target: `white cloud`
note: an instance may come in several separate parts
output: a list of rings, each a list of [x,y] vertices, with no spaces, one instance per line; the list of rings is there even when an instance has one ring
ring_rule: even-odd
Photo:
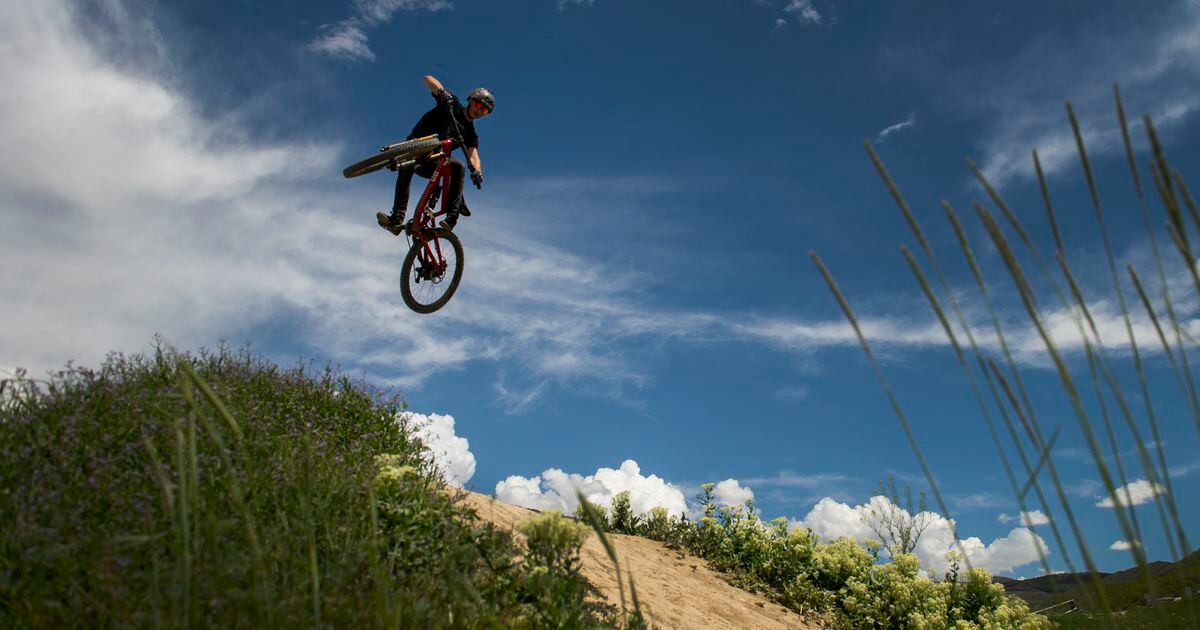
[[[567,5],[574,4],[585,4],[589,5],[593,4],[593,0],[557,0],[557,7],[559,11],[563,11]]]
[[[915,126],[916,122],[915,114],[910,114],[906,120],[889,126],[880,131],[874,141],[875,145],[881,143],[889,136],[896,133]]]
[[[337,58],[349,61],[375,61],[375,56],[368,45],[368,37],[359,24],[353,21],[344,21],[331,24],[320,26],[320,35],[309,45],[310,49]]]
[[[777,32],[784,30],[788,24],[786,20],[782,18],[776,18],[774,25],[774,31]]]
[[[544,471],[540,477],[527,478],[514,475],[496,484],[495,494],[499,500],[534,509],[558,509],[572,514],[578,506],[576,488],[581,491],[589,502],[609,508],[614,495],[629,490],[631,507],[636,514],[645,514],[655,507],[662,507],[676,515],[684,515],[688,512],[684,494],[680,488],[655,475],[643,476],[638,464],[632,460],[625,460],[618,469],[600,468],[592,475],[569,474],[554,468]]]
[[[51,0],[30,5],[0,5],[0,80],[7,88],[0,102],[0,213],[0,288],[6,296],[6,323],[0,330],[0,363],[29,368],[34,375],[73,360],[83,365],[98,363],[110,351],[134,352],[146,348],[155,332],[182,349],[258,338],[258,328],[286,319],[291,337],[308,341],[318,353],[394,386],[415,387],[442,371],[458,369],[471,360],[504,358],[538,383],[581,382],[600,396],[646,385],[649,378],[637,358],[614,347],[614,341],[636,337],[672,339],[712,326],[713,317],[647,310],[628,298],[640,287],[636,279],[549,244],[556,235],[506,229],[519,210],[494,195],[478,206],[471,225],[460,227],[467,242],[467,275],[455,299],[434,318],[415,316],[402,305],[394,282],[404,246],[375,227],[372,212],[390,202],[392,182],[385,176],[345,182],[337,172],[345,161],[339,146],[311,139],[253,141],[255,123],[236,114],[210,119],[177,86],[186,84],[188,68],[170,67],[170,78],[146,70],[163,64],[158,34],[118,21],[121,37],[101,50],[76,27],[75,3]],[[518,412],[539,401],[537,384],[521,392],[498,392],[504,406]],[[376,21],[390,5],[364,5]],[[574,197],[572,190],[557,190],[555,200]]]
[[[998,517],[998,521],[1004,524],[1008,524],[1018,522],[1026,527],[1030,527],[1049,524],[1049,518],[1039,510],[1021,512],[1019,516],[1011,516],[1002,512]]]
[[[1108,549],[1116,551],[1128,551],[1135,547],[1141,547],[1140,543],[1136,541],[1128,541],[1121,539],[1114,541]]]
[[[786,12],[794,14],[799,22],[804,25],[815,24],[820,24],[823,18],[813,5],[813,0],[790,0],[783,10]]]
[[[962,538],[961,543],[972,566],[985,568],[994,574],[1011,570],[1038,560],[1038,545],[1049,556],[1049,550],[1042,538],[1027,528],[1020,527],[986,545],[977,537]],[[827,541],[847,536],[861,543],[879,539],[861,518],[874,506],[877,510],[889,503],[885,497],[875,496],[868,503],[853,507],[825,497],[800,521],[793,521],[793,526],[807,527]],[[921,562],[922,568],[931,575],[942,575],[949,567],[946,557],[950,551],[957,551],[951,521],[935,513],[927,513],[929,522],[914,551]]]
[[[1193,117],[1200,102],[1200,76],[1193,71],[1200,59],[1200,15],[1178,1],[1113,31],[1108,25],[1109,17],[1081,20],[1069,35],[1037,38],[1023,50],[1004,57],[1011,61],[1003,68],[974,74],[986,76],[987,82],[979,85],[979,99],[995,125],[983,147],[981,168],[997,186],[1016,177],[1034,178],[1030,149],[1036,148],[1047,175],[1069,168],[1073,175],[1080,175],[1079,157],[1062,102],[1072,99],[1089,155],[1119,154],[1124,148],[1115,117],[1111,85],[1114,80],[1120,82],[1132,138],[1137,145],[1145,145],[1140,115],[1150,113],[1159,132],[1169,141],[1171,133]],[[1029,67],[1037,67],[1039,72],[1029,73]]]
[[[438,469],[449,484],[456,487],[463,487],[475,473],[476,459],[470,450],[468,439],[455,435],[455,419],[449,415],[433,414],[427,415],[411,412],[402,412],[396,417],[409,428],[413,435],[423,442]]]
[[[754,495],[753,491],[748,487],[741,486],[738,480],[730,478],[717,483],[714,488],[714,497],[718,505],[727,506],[740,506],[753,499]]]
[[[452,9],[453,5],[448,0],[356,0],[352,17],[330,24],[319,26],[319,34],[309,45],[310,50],[348,61],[375,61],[375,56],[369,47],[367,31],[388,23],[396,13],[402,11],[417,12],[421,11],[432,12]]]
[[[1143,479],[1139,479],[1116,489],[1117,500],[1123,506],[1135,506],[1150,502],[1156,495],[1165,494],[1166,488],[1161,484],[1153,484]],[[1111,495],[1096,503],[1097,507],[1113,508],[1114,504]]]
[[[374,226],[373,210],[390,202],[390,180],[373,176],[347,183],[336,174],[347,153],[334,143],[306,137],[260,142],[253,132],[263,122],[237,115],[211,119],[186,96],[187,67],[170,66],[170,77],[147,70],[167,64],[161,36],[141,22],[115,24],[122,36],[100,49],[76,27],[75,2],[50,0],[27,6],[0,5],[0,40],[7,45],[0,66],[6,96],[0,106],[0,230],[0,286],[10,306],[0,333],[1,363],[27,367],[34,375],[67,362],[97,363],[110,351],[134,352],[145,348],[156,331],[181,348],[258,338],[256,331],[282,320],[320,354],[393,385],[412,388],[473,361],[502,359],[530,376],[518,386],[502,382],[494,391],[503,408],[517,414],[538,405],[556,385],[618,399],[653,382],[638,349],[664,343],[744,340],[791,352],[856,344],[845,322],[762,319],[743,313],[711,313],[650,308],[641,301],[646,278],[552,245],[564,239],[544,224],[517,234],[506,226],[528,209],[493,192],[476,205],[477,213],[460,228],[467,247],[466,279],[453,301],[433,318],[417,318],[399,302],[394,280],[401,246]],[[863,323],[872,343],[923,346],[947,343],[934,321],[865,318]],[[603,190],[624,188],[586,179],[542,185],[545,205],[558,207],[585,188],[604,202]],[[364,24],[377,22],[401,10],[445,8],[440,3],[361,3]],[[659,195],[672,190],[663,181],[635,181],[642,193]],[[1124,331],[1119,318],[1100,308],[1096,314],[1105,330]],[[1017,334],[1017,350],[1039,342],[1034,335]],[[62,160],[62,147],[72,147],[72,160]],[[1138,319],[1138,335],[1152,328]]]

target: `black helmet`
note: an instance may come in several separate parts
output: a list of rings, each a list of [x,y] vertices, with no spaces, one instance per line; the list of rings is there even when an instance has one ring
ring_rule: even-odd
[[[495,100],[490,91],[483,87],[479,87],[472,91],[468,97],[468,102],[474,100],[481,102],[488,110],[490,113],[494,108]]]

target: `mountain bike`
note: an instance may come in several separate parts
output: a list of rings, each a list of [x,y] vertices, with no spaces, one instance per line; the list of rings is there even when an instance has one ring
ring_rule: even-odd
[[[395,169],[415,166],[419,161],[438,160],[437,166],[418,202],[416,215],[404,226],[409,248],[402,264],[400,282],[401,295],[406,305],[415,312],[425,314],[432,313],[443,307],[452,297],[462,279],[464,259],[461,242],[450,229],[438,227],[437,219],[447,213],[449,200],[443,198],[441,209],[436,208],[441,192],[449,188],[451,174],[449,164],[453,150],[462,146],[460,137],[440,141],[436,136],[426,136],[382,147],[379,153],[345,168],[343,173],[346,178],[353,178],[388,167]]]

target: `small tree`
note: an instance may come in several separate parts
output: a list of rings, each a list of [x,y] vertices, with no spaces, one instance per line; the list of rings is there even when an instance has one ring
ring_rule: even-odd
[[[893,556],[910,553],[914,550],[920,537],[931,522],[932,515],[927,511],[925,492],[921,492],[918,506],[914,509],[911,487],[906,483],[903,505],[893,477],[889,475],[887,484],[880,480],[878,495],[885,499],[884,506],[873,500],[869,505],[867,513],[862,515],[862,520],[876,535]]]
[[[611,503],[608,531],[627,534],[636,534],[640,533],[641,518],[633,512],[631,506],[630,491],[622,491],[614,496]]]

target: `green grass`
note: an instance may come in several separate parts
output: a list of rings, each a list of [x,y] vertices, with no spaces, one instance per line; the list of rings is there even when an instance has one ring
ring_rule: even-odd
[[[70,368],[41,383],[7,381],[0,410],[0,627],[138,626],[282,627],[577,627],[616,624],[616,612],[584,603],[588,586],[571,562],[543,568],[514,545],[510,534],[486,526],[449,494],[420,446],[395,419],[403,404],[396,395],[373,389],[334,370],[302,366],[285,370],[247,353],[222,350],[183,358],[161,349],[151,356],[112,356],[98,369]],[[578,553],[578,545],[559,545],[556,558]]]

